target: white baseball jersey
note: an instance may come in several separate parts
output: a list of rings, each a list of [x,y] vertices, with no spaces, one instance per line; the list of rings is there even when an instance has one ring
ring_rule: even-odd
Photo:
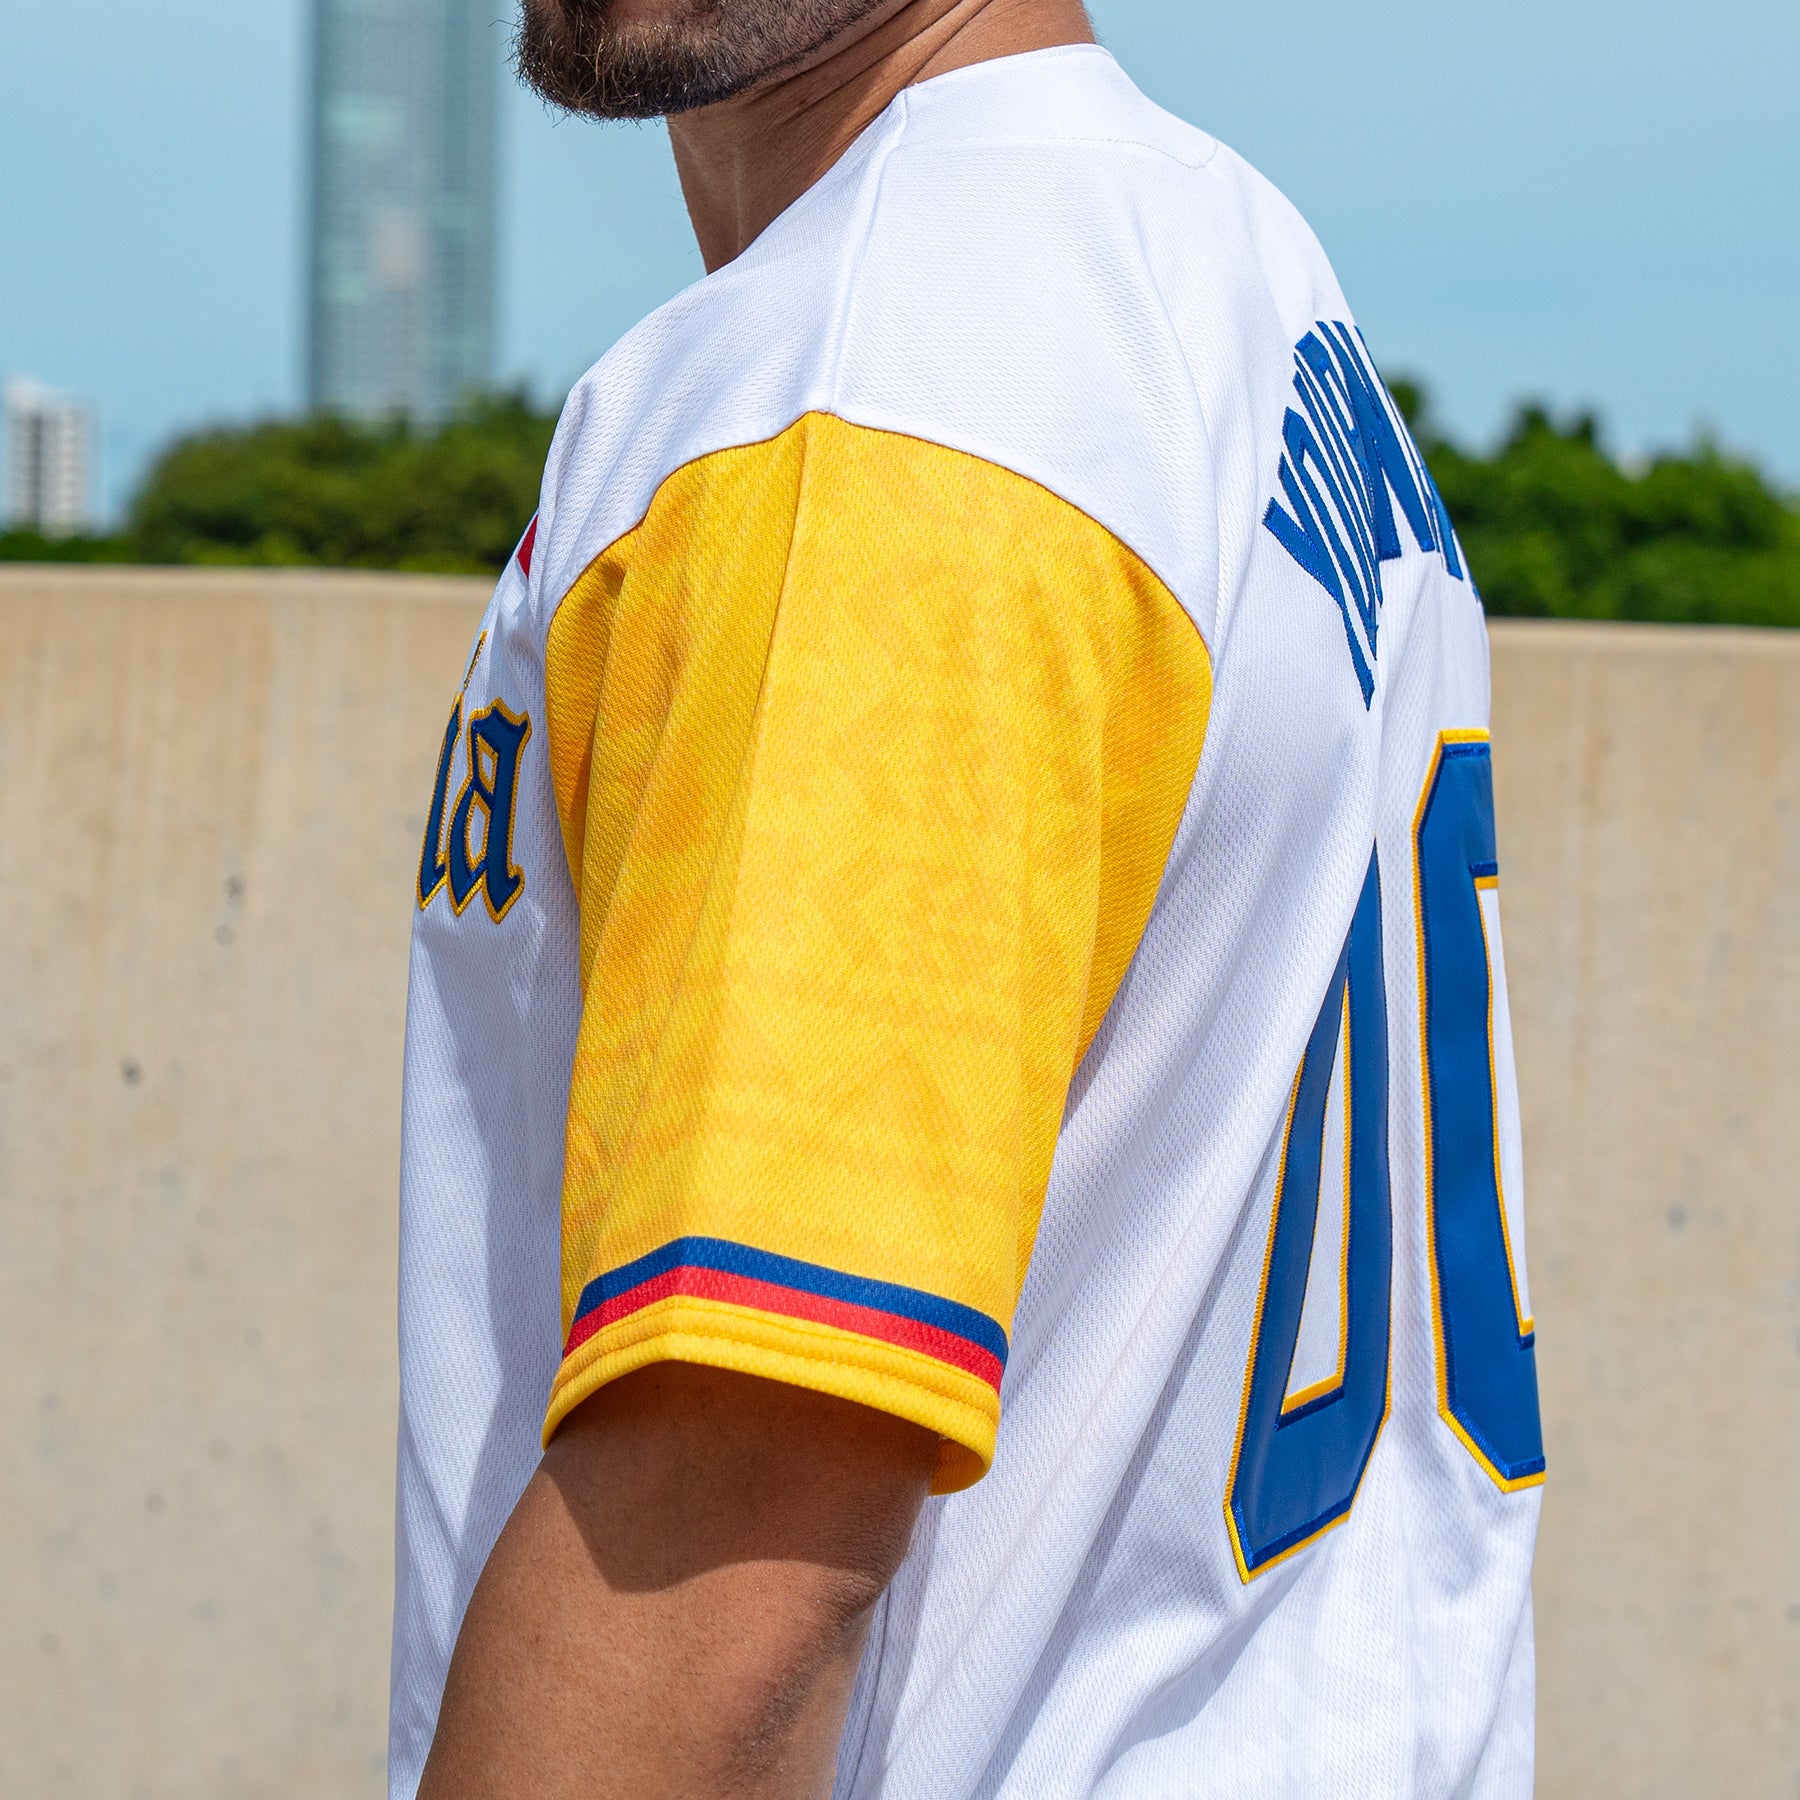
[[[986,63],[909,88],[753,246],[636,327],[573,391],[550,454],[539,516],[498,586],[446,725],[419,871],[404,1092],[399,1513],[391,1783],[414,1794],[467,1597],[549,1434],[603,1383],[660,1358],[684,1359],[820,1389],[915,1421],[939,1439],[935,1495],[871,1631],[837,1765],[842,1800],[1073,1796],[1524,1796],[1531,1788],[1533,1677],[1529,1575],[1543,1464],[1522,1233],[1518,1124],[1498,916],[1484,617],[1448,519],[1317,243],[1287,202],[1225,147],[1147,103],[1103,50],[1081,46]]]

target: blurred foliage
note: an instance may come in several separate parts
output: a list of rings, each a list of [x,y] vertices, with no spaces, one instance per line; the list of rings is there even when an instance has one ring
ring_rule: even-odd
[[[534,411],[523,393],[484,398],[434,433],[415,430],[402,420],[370,427],[329,415],[200,433],[177,441],[159,458],[133,502],[124,536],[141,561],[167,563],[295,564],[450,572],[495,572],[503,566],[534,510],[555,417]]]
[[[1490,456],[1474,456],[1437,432],[1418,384],[1397,380],[1392,388],[1432,469],[1489,614],[1800,626],[1800,510],[1750,465],[1703,441],[1686,455],[1661,454],[1639,467],[1624,466],[1606,452],[1595,417],[1584,414],[1559,422],[1538,404],[1521,407],[1500,446]]]
[[[1726,456],[1708,443],[1634,467],[1609,454],[1591,415],[1557,420],[1539,405],[1521,407],[1502,443],[1489,455],[1475,455],[1438,432],[1419,384],[1396,380],[1394,390],[1433,471],[1491,614],[1800,625],[1800,509],[1749,464]],[[0,535],[0,560],[323,565],[456,572],[493,572],[502,567],[536,505],[541,471],[555,422],[520,393],[483,398],[436,432],[398,422],[369,427],[331,416],[205,431],[174,442],[151,468],[118,538],[46,540],[25,532]]]
[[[125,561],[168,564],[306,565],[485,574],[501,569],[534,511],[555,417],[535,411],[523,394],[483,398],[436,432],[417,430],[401,420],[370,426],[329,415],[208,430],[178,439],[158,457],[132,503],[124,530],[117,537],[52,540],[23,532],[0,535],[0,561]]]
[[[125,562],[133,560],[130,547],[122,537],[47,537],[33,530],[0,530],[0,562],[64,563]]]

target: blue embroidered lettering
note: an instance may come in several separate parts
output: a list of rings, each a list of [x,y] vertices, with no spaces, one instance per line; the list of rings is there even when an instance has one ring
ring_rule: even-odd
[[[1382,590],[1382,564],[1401,558],[1404,549],[1394,514],[1395,501],[1421,551],[1441,554],[1452,577],[1464,579],[1463,565],[1446,510],[1427,468],[1375,373],[1360,334],[1343,322],[1321,322],[1296,345],[1293,384],[1300,410],[1290,407],[1283,420],[1284,453],[1277,474],[1282,494],[1270,499],[1264,517],[1265,527],[1338,606],[1365,708],[1372,703]]]
[[[497,923],[515,903],[525,884],[524,874],[510,860],[520,757],[531,730],[529,717],[514,714],[499,699],[469,717],[465,734],[460,694],[445,731],[427,822],[418,879],[418,903],[423,910],[441,888],[448,887],[453,910],[460,915],[480,890],[490,917]],[[457,744],[466,737],[468,748],[467,774],[447,821],[449,780]],[[478,850],[471,838],[478,812],[482,820]]]

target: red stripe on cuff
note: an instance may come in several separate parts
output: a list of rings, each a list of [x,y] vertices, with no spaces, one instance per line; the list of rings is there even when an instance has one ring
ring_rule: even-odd
[[[625,1293],[608,1299],[574,1323],[564,1354],[568,1355],[598,1332],[660,1300],[681,1296],[728,1302],[773,1315],[807,1319],[912,1350],[976,1376],[998,1392],[1003,1366],[991,1352],[950,1331],[894,1314],[731,1273],[682,1266],[646,1280]]]

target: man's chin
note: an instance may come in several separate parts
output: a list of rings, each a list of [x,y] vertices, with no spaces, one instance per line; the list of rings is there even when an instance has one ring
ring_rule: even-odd
[[[641,119],[677,115],[731,99],[807,61],[886,0],[648,0],[525,0],[513,58],[520,78],[551,106],[601,119]]]
[[[515,65],[521,79],[549,104],[570,112],[605,119],[643,119],[683,112],[724,99],[755,83],[757,68],[731,68],[718,54],[716,18],[643,16],[652,11],[639,0],[629,11],[606,0],[591,5],[582,0],[527,0],[515,48]]]

